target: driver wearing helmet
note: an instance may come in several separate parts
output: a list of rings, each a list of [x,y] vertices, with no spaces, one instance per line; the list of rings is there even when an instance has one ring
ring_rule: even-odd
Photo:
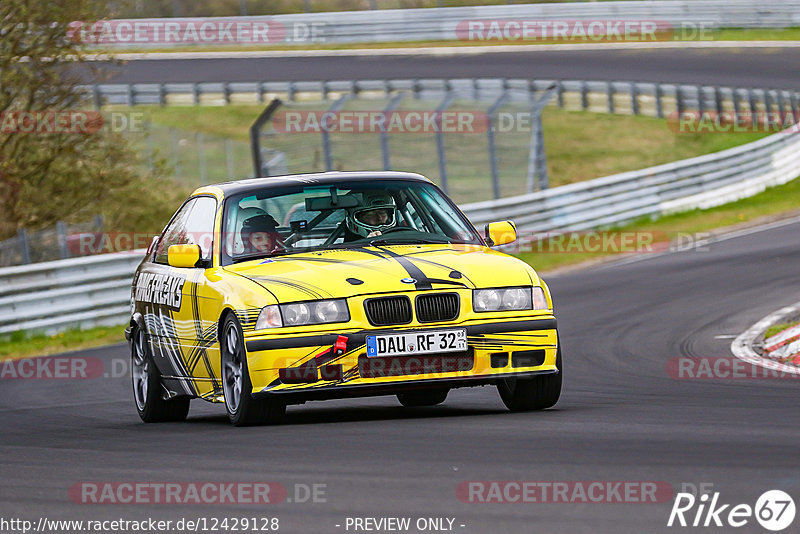
[[[346,242],[378,236],[387,230],[396,226],[397,222],[397,210],[393,197],[386,192],[374,191],[362,192],[363,201],[361,205],[347,210],[344,240]]]

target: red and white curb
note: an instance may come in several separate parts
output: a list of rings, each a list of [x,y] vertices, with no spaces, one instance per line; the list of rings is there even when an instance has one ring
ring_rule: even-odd
[[[784,364],[758,354],[752,347],[755,340],[771,326],[786,318],[800,313],[800,301],[792,306],[789,306],[776,311],[763,318],[737,337],[731,344],[731,350],[734,356],[753,365],[757,365],[772,370],[779,371],[785,373],[800,374],[800,367]]]

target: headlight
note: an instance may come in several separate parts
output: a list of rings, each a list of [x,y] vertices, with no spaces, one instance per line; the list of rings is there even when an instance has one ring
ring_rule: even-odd
[[[320,324],[346,322],[350,319],[347,305],[344,299],[336,300],[325,300],[301,303],[287,304],[280,306],[281,313],[283,320],[285,326],[297,326],[315,324]]]
[[[533,288],[532,292],[533,298],[533,310],[545,310],[549,308],[546,297],[544,291],[542,287],[537,286]]]
[[[515,288],[502,288],[473,290],[473,311],[478,312],[534,310],[547,309],[547,302],[541,287],[519,287]]]
[[[262,309],[256,322],[255,330],[260,330],[270,328],[282,327],[282,322],[279,307],[276,305],[271,305]]]

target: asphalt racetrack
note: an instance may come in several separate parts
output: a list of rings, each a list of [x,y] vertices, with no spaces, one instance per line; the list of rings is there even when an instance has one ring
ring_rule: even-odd
[[[286,57],[263,57],[129,60],[120,66],[108,67],[115,74],[109,82],[120,83],[173,82],[218,82],[376,79],[505,77],[509,78],[606,80],[699,84],[761,88],[800,89],[800,79],[797,75],[797,68],[800,63],[800,48],[729,48],[614,50],[536,50],[533,45],[530,52],[494,52],[486,54],[438,55],[419,55],[410,50],[408,55],[344,55],[297,57],[287,52]]]
[[[88,380],[0,380],[0,517],[64,519],[155,519],[253,517],[279,518],[280,532],[315,533],[354,532],[346,527],[347,517],[452,518],[454,532],[482,534],[517,533],[649,533],[709,530],[666,526],[673,500],[642,504],[564,502],[554,503],[474,503],[460,501],[456,488],[466,481],[661,481],[680,491],[683,484],[711,484],[721,503],[753,505],[766,490],[781,489],[796,497],[800,494],[798,380],[695,380],[674,378],[667,370],[671,358],[729,356],[730,339],[773,310],[800,300],[800,223],[794,223],[709,244],[708,249],[662,255],[548,278],[556,304],[564,353],[565,387],[558,407],[541,413],[507,413],[494,387],[454,390],[442,407],[405,409],[393,397],[323,402],[289,407],[283,426],[236,429],[228,424],[223,407],[194,402],[187,422],[144,425],[135,414],[129,376]],[[275,481],[285,485],[293,502],[297,485],[323,484],[325,493],[317,501],[259,505],[80,504],[72,501],[68,489],[81,482]],[[81,353],[103,359],[106,371],[130,358],[125,344]],[[752,519],[736,532],[766,532]],[[714,532],[732,532],[732,527],[710,528]]]

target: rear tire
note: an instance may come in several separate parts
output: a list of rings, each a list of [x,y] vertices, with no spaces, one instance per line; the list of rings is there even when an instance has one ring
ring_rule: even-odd
[[[183,396],[165,400],[163,395],[165,391],[161,383],[161,375],[154,361],[144,332],[138,326],[133,328],[131,339],[132,356],[132,382],[134,398],[138,413],[143,422],[147,423],[181,421],[187,417],[191,398]]]
[[[221,345],[221,362],[223,389],[225,404],[230,422],[236,426],[249,426],[267,424],[280,424],[285,414],[286,404],[273,399],[257,399],[252,396],[252,385],[247,364],[247,359],[241,326],[235,316],[229,314],[223,323]]]
[[[448,389],[439,390],[438,388],[434,390],[429,390],[415,391],[404,393],[397,394],[398,401],[405,407],[417,407],[432,406],[440,404],[444,402],[449,392]]]
[[[559,372],[555,374],[542,375],[524,379],[509,378],[501,381],[497,387],[502,400],[506,407],[511,411],[531,411],[547,409],[555,405],[559,400],[562,387],[563,372],[561,350],[561,345],[559,340],[557,349],[556,366]]]

